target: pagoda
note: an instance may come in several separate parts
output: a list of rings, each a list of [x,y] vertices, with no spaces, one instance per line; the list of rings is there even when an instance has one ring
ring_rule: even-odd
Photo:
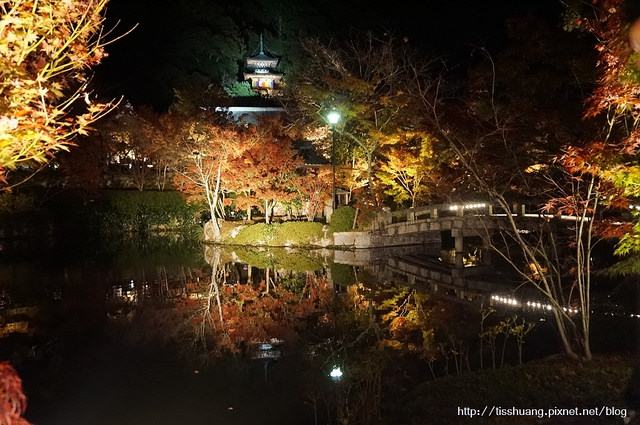
[[[246,59],[245,70],[243,74],[245,81],[249,81],[253,90],[261,92],[266,92],[266,94],[272,94],[273,90],[277,90],[281,84],[282,74],[275,71],[279,61],[280,60],[265,53],[262,35],[260,37],[259,53]]]

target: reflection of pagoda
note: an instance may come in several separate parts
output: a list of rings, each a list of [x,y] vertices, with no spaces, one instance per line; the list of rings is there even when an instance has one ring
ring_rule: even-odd
[[[275,71],[279,61],[280,60],[264,53],[264,48],[262,34],[260,37],[259,53],[246,59],[245,72],[243,73],[244,79],[249,81],[253,90],[265,92],[270,95],[274,89],[278,89],[283,75]]]

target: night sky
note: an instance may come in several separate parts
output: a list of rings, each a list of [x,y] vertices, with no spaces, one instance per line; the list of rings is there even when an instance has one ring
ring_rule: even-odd
[[[146,0],[111,0],[107,14],[107,29],[117,24],[114,34],[118,34],[138,25],[132,33],[108,47],[109,56],[96,71],[96,90],[103,96],[118,97],[122,95],[135,105],[147,104],[161,110],[169,105],[173,88],[185,83],[207,81],[228,82],[236,79],[241,61],[256,48],[258,34],[264,34],[267,44],[279,57],[291,52],[293,44],[302,37],[314,36],[323,39],[346,37],[352,31],[372,31],[381,33],[390,30],[399,37],[407,36],[413,45],[424,50],[425,55],[442,57],[452,69],[469,61],[473,47],[481,46],[496,54],[505,46],[507,19],[532,13],[557,28],[561,26],[562,4],[556,0],[517,1],[511,0],[463,0],[396,2],[385,0],[328,1],[302,0],[257,0],[233,2],[217,0],[188,0],[168,1]]]

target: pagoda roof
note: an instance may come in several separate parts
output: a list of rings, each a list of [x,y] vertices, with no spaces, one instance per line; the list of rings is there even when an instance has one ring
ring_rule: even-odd
[[[279,60],[278,58],[269,55],[265,53],[263,39],[262,35],[260,35],[259,53],[257,55],[247,58],[247,64],[251,64],[256,62],[267,63],[271,65],[276,66]]]
[[[251,60],[260,61],[278,61],[278,59],[268,55],[261,51],[259,54],[251,57],[247,58],[247,61]]]

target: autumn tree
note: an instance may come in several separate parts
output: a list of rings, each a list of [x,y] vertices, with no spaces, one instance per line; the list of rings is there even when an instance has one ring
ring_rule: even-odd
[[[148,125],[130,105],[126,103],[113,114],[101,122],[98,128],[100,134],[111,147],[111,156],[122,172],[127,176],[127,180],[139,191],[143,191],[147,185],[153,165],[153,158],[162,146],[145,131]]]
[[[604,235],[621,238],[615,252],[624,258],[612,268],[614,272],[622,274],[640,274],[640,216],[633,205],[640,196],[640,168],[638,161],[640,142],[640,111],[638,99],[640,95],[640,65],[637,59],[640,49],[640,27],[637,22],[631,26],[625,2],[617,0],[594,1],[587,11],[575,8],[566,10],[570,27],[583,29],[595,35],[598,41],[596,48],[599,55],[599,79],[595,90],[587,103],[584,117],[603,123],[601,130],[587,146],[571,149],[567,154],[568,163],[582,175],[595,176],[608,182],[612,186],[602,201],[609,205],[622,210],[631,210],[634,222],[623,225],[614,222],[602,227]]]
[[[193,116],[187,117],[176,114],[168,115],[163,120],[167,132],[171,132],[171,136],[180,147],[180,157],[182,165],[178,170],[174,182],[179,190],[188,194],[191,200],[201,199],[205,201],[212,219],[205,229],[205,238],[209,240],[218,240],[220,236],[220,229],[218,221],[223,215],[223,210],[221,205],[223,193],[227,190],[223,175],[229,168],[233,159],[238,158],[256,143],[256,133],[253,127],[241,127],[226,121],[224,117],[219,117],[209,113],[203,113]]]
[[[75,136],[87,133],[90,125],[111,110],[113,104],[96,102],[89,90],[85,71],[99,63],[105,55],[104,48],[106,43],[102,29],[107,0],[72,0],[68,1],[40,0],[35,2],[24,0],[11,0],[0,3],[0,127],[0,187],[8,187],[8,172],[25,167],[34,170],[47,164],[57,152],[69,149]]]
[[[332,171],[327,165],[319,168],[309,168],[302,173],[298,180],[297,189],[302,195],[303,208],[308,221],[313,221],[315,217],[323,208],[326,202],[331,199]]]
[[[415,65],[413,84],[407,88],[423,102],[426,126],[434,136],[448,144],[460,169],[456,191],[486,198],[505,218],[491,225],[497,230],[484,241],[517,273],[521,281],[537,289],[549,306],[565,354],[572,359],[590,359],[590,305],[592,272],[590,258],[595,239],[593,231],[602,193],[599,178],[570,166],[571,147],[582,145],[579,134],[567,126],[556,126],[555,111],[546,114],[545,96],[531,96],[522,102],[507,93],[521,83],[522,77],[514,78],[504,72],[511,60],[496,57],[481,47],[477,51],[483,59],[484,70],[471,73],[466,92],[448,82],[442,73],[422,73],[423,67]],[[513,207],[514,203],[556,214],[570,215],[572,220],[559,223],[549,219],[523,219]],[[553,78],[575,79],[575,75],[558,73]],[[582,87],[574,84],[568,94],[575,96]],[[543,39],[551,50],[565,49]],[[535,111],[538,125],[527,124]],[[520,58],[527,58],[528,51]]]
[[[333,109],[340,112],[341,118],[335,128],[337,132],[336,165],[350,163],[361,157],[366,165],[366,184],[371,201],[375,203],[374,168],[381,147],[392,142],[398,131],[411,125],[414,117],[407,105],[411,99],[403,89],[406,66],[407,46],[390,36],[378,37],[372,34],[360,35],[340,44],[327,45],[317,40],[307,40],[304,45],[309,58],[308,71],[300,73],[294,86],[294,94],[306,115],[318,126],[327,126],[326,114]],[[332,151],[325,146],[332,144],[331,137],[326,137],[323,152]]]
[[[295,198],[297,194],[298,169],[303,165],[302,160],[292,146],[291,139],[282,132],[282,127],[278,121],[265,120],[258,127],[256,136],[259,140],[231,162],[227,170],[228,188],[241,196],[235,199],[246,207],[255,206],[263,210],[266,223],[270,222],[275,207],[278,203],[289,202]]]
[[[111,147],[98,134],[93,134],[82,139],[82,145],[63,153],[59,156],[60,166],[64,174],[64,184],[65,188],[73,191],[78,191],[85,205],[91,199],[95,199],[100,189],[103,188],[106,178]]]
[[[432,139],[429,135],[410,132],[399,136],[397,143],[389,144],[381,153],[382,158],[379,170],[376,174],[382,185],[386,188],[384,192],[392,197],[396,204],[401,205],[409,200],[411,207],[415,207],[418,202],[426,200],[429,195],[433,196],[437,190],[443,191],[443,186],[440,182],[441,178],[434,152]]]

